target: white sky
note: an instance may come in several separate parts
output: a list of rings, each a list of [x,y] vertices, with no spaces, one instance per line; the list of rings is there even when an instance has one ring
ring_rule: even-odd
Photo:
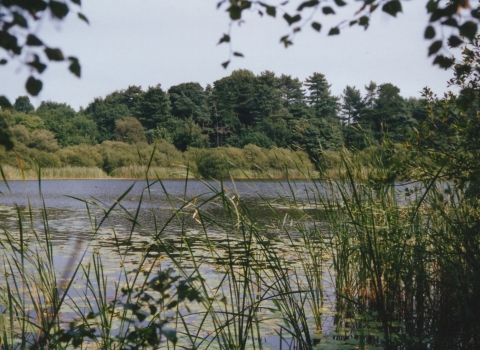
[[[446,82],[452,74],[433,65],[427,55],[429,41],[422,39],[427,20],[425,1],[403,2],[404,13],[395,18],[377,10],[367,31],[357,26],[343,30],[340,36],[327,37],[329,26],[324,23],[338,24],[341,17],[318,14],[318,21],[324,25],[320,34],[306,26],[295,38],[294,45],[285,49],[278,39],[290,31],[280,12],[275,20],[267,16],[260,18],[253,13],[244,16],[246,20],[239,29],[236,24],[232,29],[233,50],[242,52],[246,58],[235,58],[226,70],[220,64],[228,59],[228,44],[217,45],[219,38],[228,31],[229,19],[224,9],[216,10],[216,0],[83,0],[81,10],[89,19],[91,25],[85,25],[72,11],[64,22],[43,21],[38,33],[50,47],[61,47],[65,55],[78,56],[82,66],[82,76],[80,80],[69,73],[67,63],[51,63],[41,77],[45,85],[39,96],[30,100],[37,106],[43,99],[68,103],[74,108],[85,107],[95,98],[132,85],[140,85],[143,89],[159,84],[166,90],[171,86],[186,82],[198,82],[204,87],[238,69],[248,69],[257,74],[265,70],[274,71],[277,75],[288,74],[303,80],[315,72],[323,73],[332,86],[332,93],[339,96],[347,84],[361,89],[371,81],[378,83],[391,83],[399,87],[404,97],[419,97],[423,87],[428,86],[439,95],[448,89]],[[0,67],[0,95],[5,95],[13,102],[17,96],[27,94],[23,87],[30,70],[16,62]],[[346,7],[350,14],[359,7],[359,3]]]

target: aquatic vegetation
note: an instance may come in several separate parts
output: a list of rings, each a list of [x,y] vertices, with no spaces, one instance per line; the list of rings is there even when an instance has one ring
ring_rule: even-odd
[[[480,253],[478,203],[450,183],[441,182],[435,177],[421,183],[402,184],[387,181],[381,168],[372,170],[367,180],[360,182],[355,175],[361,165],[351,154],[344,161],[340,179],[328,181],[314,180],[258,181],[241,185],[259,188],[257,197],[244,196],[236,182],[203,182],[202,191],[191,193],[187,179],[182,191],[172,194],[167,181],[146,179],[144,188],[135,194],[135,206],[131,204],[133,184],[109,204],[94,198],[76,198],[86,209],[76,216],[55,217],[47,204],[2,207],[1,257],[3,264],[0,286],[0,325],[1,343],[4,348],[88,348],[121,349],[139,348],[252,349],[274,348],[323,349],[469,349],[479,347],[480,324],[478,320],[480,285]],[[162,203],[152,204],[153,195],[162,192]],[[5,195],[10,190],[5,180]]]

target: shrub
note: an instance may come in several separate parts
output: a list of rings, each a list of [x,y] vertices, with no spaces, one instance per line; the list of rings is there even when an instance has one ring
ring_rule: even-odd
[[[15,125],[9,128],[16,142],[23,143],[23,144],[28,145],[30,141],[30,137],[28,129],[23,125]]]
[[[43,168],[58,168],[62,166],[62,163],[58,155],[57,155],[53,153],[43,151],[36,149],[31,149],[29,153],[31,153],[29,155],[32,161],[37,165]]]
[[[115,168],[137,164],[139,161],[137,152],[135,148],[127,144],[122,142],[110,141],[105,141],[100,145],[96,146],[98,151],[101,155],[103,159],[102,169],[106,171],[109,175]]]
[[[103,164],[103,160],[102,156],[98,151],[96,147],[83,144],[80,145],[72,146],[64,148],[58,151],[57,154],[60,158],[63,164],[75,167],[101,167]]]
[[[138,119],[134,117],[125,117],[122,119],[117,119],[115,122],[115,132],[117,141],[125,142],[131,144],[142,142],[146,142],[145,132],[142,125]]]
[[[58,144],[54,137],[53,133],[47,130],[41,129],[33,131],[30,135],[30,141],[28,145],[29,147],[38,149],[39,150],[49,152],[56,152],[59,148]]]
[[[228,165],[227,161],[221,153],[217,151],[211,150],[203,150],[197,154],[196,164],[197,170],[199,175],[205,178],[222,178],[228,176]]]

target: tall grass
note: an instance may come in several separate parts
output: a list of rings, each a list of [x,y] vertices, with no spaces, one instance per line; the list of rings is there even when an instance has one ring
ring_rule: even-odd
[[[133,185],[110,206],[84,201],[90,224],[88,239],[77,242],[67,273],[57,269],[47,206],[40,209],[42,226],[37,226],[36,208],[16,208],[17,230],[4,226],[2,240],[3,273],[0,324],[4,348],[89,347],[108,349],[130,348],[263,349],[272,341],[276,349],[345,349],[479,349],[480,273],[479,200],[466,195],[451,183],[440,182],[437,176],[411,185],[392,182],[389,165],[380,162],[366,174],[364,164],[353,154],[344,154],[337,180],[319,181],[304,173],[306,180],[279,182],[277,198],[257,198],[270,214],[259,217],[252,206],[237,191],[234,182],[205,182],[207,192],[192,198],[187,196],[188,171],[184,196],[173,198],[159,173],[149,166],[143,169],[147,184],[134,211],[121,204]],[[154,190],[162,190],[173,214],[166,220],[157,219],[155,209],[144,209],[143,202]],[[119,262],[117,271],[106,271],[104,259],[109,257],[93,247],[106,232],[111,236],[110,241]],[[126,226],[122,234],[107,225],[112,217],[122,217]],[[142,220],[146,210],[152,219],[147,223]],[[75,286],[77,279],[83,281],[83,289]]]

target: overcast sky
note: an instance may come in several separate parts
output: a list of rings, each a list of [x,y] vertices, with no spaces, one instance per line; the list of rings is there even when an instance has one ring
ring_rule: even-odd
[[[50,47],[61,47],[65,54],[79,57],[82,68],[82,76],[80,80],[69,73],[66,63],[51,64],[41,77],[45,85],[39,96],[30,100],[37,106],[43,99],[67,103],[74,108],[85,107],[95,98],[132,85],[140,85],[143,89],[160,84],[166,91],[170,86],[186,82],[198,82],[204,87],[238,69],[248,69],[257,74],[267,70],[304,79],[316,72],[323,73],[331,85],[332,94],[340,95],[347,84],[361,89],[370,82],[391,83],[399,87],[404,97],[419,97],[423,87],[428,86],[439,95],[447,90],[446,82],[451,76],[451,72],[442,70],[432,64],[427,55],[429,42],[423,39],[427,18],[424,1],[403,2],[404,13],[395,18],[379,11],[375,14],[367,31],[359,27],[348,28],[338,36],[328,37],[328,23],[337,24],[341,17],[319,15],[318,20],[324,24],[320,35],[307,26],[298,34],[292,47],[285,49],[278,39],[290,31],[280,13],[275,20],[265,16],[261,19],[253,13],[248,13],[242,26],[232,26],[232,42],[234,50],[244,53],[245,58],[235,58],[226,70],[221,65],[229,56],[229,45],[217,45],[222,34],[228,31],[229,19],[224,9],[216,10],[216,0],[83,0],[81,11],[89,18],[90,26],[80,21],[73,10],[64,22],[43,21],[38,33]],[[18,63],[10,63],[0,68],[0,95],[5,95],[13,102],[17,96],[26,94],[24,84],[30,71]],[[346,7],[350,14],[360,7],[358,3]]]

